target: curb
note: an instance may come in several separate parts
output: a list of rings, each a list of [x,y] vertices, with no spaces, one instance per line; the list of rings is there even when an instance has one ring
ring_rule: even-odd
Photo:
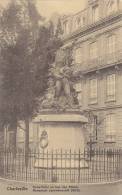
[[[46,183],[38,182],[28,182],[15,180],[11,180],[3,178],[0,177],[0,182],[8,183],[12,183],[10,182],[18,184],[33,185],[63,185],[63,184],[67,185],[71,184],[69,185],[73,185],[88,186],[93,186],[97,185],[98,186],[109,185],[122,184],[122,179],[120,180],[109,182],[94,183],[50,183],[46,182],[48,183],[44,182]]]

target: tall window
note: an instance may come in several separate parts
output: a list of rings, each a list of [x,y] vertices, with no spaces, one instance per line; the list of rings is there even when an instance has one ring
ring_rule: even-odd
[[[98,57],[98,51],[97,42],[94,42],[90,44],[90,59],[94,59]]]
[[[109,101],[114,101],[115,100],[116,90],[116,78],[115,74],[110,74],[112,75],[108,75],[107,78],[107,92],[106,93],[108,102]]]
[[[106,141],[111,141],[109,142],[114,141],[115,141],[116,130],[115,127],[115,115],[113,114],[108,114],[110,115],[106,115],[105,124],[105,134],[106,138],[105,136]]]
[[[24,142],[24,131],[20,129],[18,129],[17,132],[17,141],[20,142]]]
[[[91,104],[96,103],[97,103],[97,100],[98,96],[97,98],[98,94],[98,82],[96,78],[95,79],[91,79],[89,84],[90,96],[90,102]]]
[[[80,15],[80,16],[77,17],[74,22],[74,27],[77,28],[81,26],[82,27],[85,23],[85,17]]]
[[[64,23],[64,31],[67,35],[69,32],[69,25],[67,19]]]
[[[79,81],[79,83],[76,83],[74,87],[77,93],[77,97],[79,105],[81,106],[82,104],[82,85]]]
[[[81,17],[77,17],[75,22],[76,24],[75,25],[77,29],[81,24]]]
[[[117,10],[117,5],[118,7],[117,2],[117,0],[109,0],[108,2],[107,9],[107,13],[108,15],[111,14]]]
[[[80,47],[79,49],[78,47],[75,51],[75,62],[77,63],[81,63],[83,59],[82,52],[82,48]]]
[[[112,35],[108,37],[108,53],[110,54],[115,53],[115,49],[116,39],[115,35]]]
[[[98,5],[94,6],[93,5],[92,12],[92,22],[94,22],[98,21],[99,17],[99,9]]]

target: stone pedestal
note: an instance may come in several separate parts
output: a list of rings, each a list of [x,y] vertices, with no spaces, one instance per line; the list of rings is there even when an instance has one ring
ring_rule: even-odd
[[[85,138],[85,133],[84,124],[88,122],[87,118],[81,115],[77,114],[41,114],[43,115],[39,115],[33,122],[36,126],[37,129],[38,127],[38,138],[39,148],[40,150],[43,146],[41,145],[45,144],[45,146],[44,148],[50,150],[69,150],[71,149],[72,151],[81,149],[79,150],[83,151],[84,150]],[[42,139],[41,139],[43,132],[46,132],[47,136],[44,141],[43,137]]]
[[[60,169],[60,171],[67,168],[80,170],[84,168],[88,167],[84,157],[85,137],[85,133],[84,124],[88,122],[87,118],[81,115],[77,114],[71,114],[67,113],[69,114],[42,114],[37,117],[33,122],[36,126],[37,130],[38,140],[37,149],[39,153],[37,158],[35,162],[35,168],[39,168],[43,170],[43,168],[52,169]]]

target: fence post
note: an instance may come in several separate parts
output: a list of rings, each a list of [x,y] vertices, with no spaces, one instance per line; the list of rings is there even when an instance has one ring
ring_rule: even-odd
[[[78,176],[78,182],[80,182],[80,162],[81,158],[80,153],[80,148],[79,150],[79,156],[78,161],[79,159],[79,164],[78,173],[79,171]]]
[[[52,163],[51,172],[51,180],[53,183],[53,151],[52,149],[52,154],[51,159]]]
[[[71,149],[68,151],[57,151],[51,150],[51,152],[47,152],[42,151],[41,157],[39,151],[37,153],[30,151],[28,155],[29,159],[29,163],[27,168],[24,162],[25,157],[25,153],[23,150],[20,154],[17,150],[17,157],[15,160],[12,154],[9,150],[4,151],[4,153],[0,151],[1,165],[1,169],[3,166],[3,176],[9,179],[15,179],[32,180],[32,181],[36,180],[40,180],[41,175],[41,180],[47,182],[49,179],[52,183],[55,182],[55,183],[60,181],[64,183],[65,182],[73,182],[82,183],[85,181],[86,183],[95,182],[111,181],[119,179],[122,179],[122,149],[115,150],[115,148],[111,149],[94,149],[94,155],[90,162],[89,153],[90,148],[86,151],[84,147],[84,152],[80,149],[73,153]],[[41,160],[41,166],[45,168],[40,171],[39,172],[40,162]],[[85,160],[89,159],[88,160],[88,166],[85,167]],[[37,160],[37,167],[34,167],[36,158]],[[82,163],[84,163],[84,167],[82,167]],[[32,160],[33,157],[33,162]]]
[[[62,168],[62,147],[61,149],[61,182],[63,177]]]
[[[120,167],[119,165],[120,169],[120,179],[122,179],[122,149],[119,150],[120,160]]]
[[[71,172],[72,162],[71,149],[70,150],[70,183],[71,181]]]
[[[3,171],[2,166],[2,152],[0,150],[0,176],[2,176],[2,169]]]

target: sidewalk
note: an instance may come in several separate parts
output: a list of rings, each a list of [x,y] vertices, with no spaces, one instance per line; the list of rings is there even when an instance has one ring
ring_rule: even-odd
[[[18,194],[27,195],[35,194],[48,195],[85,195],[121,195],[122,193],[122,182],[120,182],[109,184],[101,184],[96,185],[96,184],[89,185],[65,184],[29,184],[17,182],[13,182],[2,180],[0,180],[0,193],[6,195],[14,195]],[[76,192],[62,192],[57,191],[55,192],[50,192],[45,190],[47,185],[47,187],[49,186],[52,185],[56,188],[60,187],[60,185],[64,186],[65,189],[66,185],[71,187],[74,186],[74,187],[78,186],[78,189],[77,188],[73,188],[76,190]],[[36,189],[35,191],[33,190]],[[78,193],[77,191],[78,190]]]

